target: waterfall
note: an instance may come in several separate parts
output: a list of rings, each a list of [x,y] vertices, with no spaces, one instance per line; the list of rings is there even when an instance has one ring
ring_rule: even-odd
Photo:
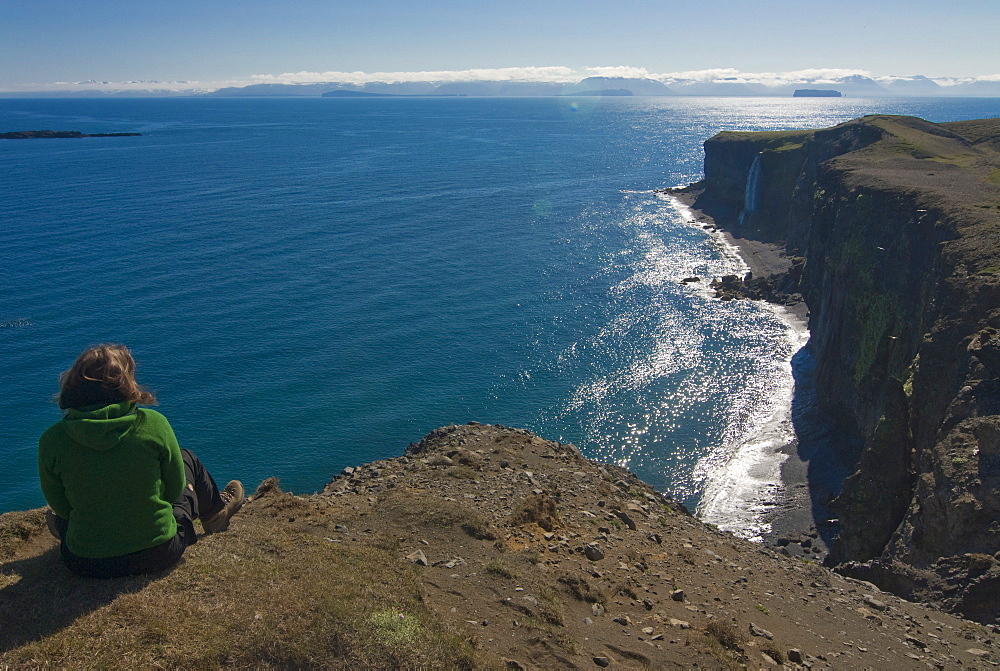
[[[748,173],[745,189],[744,205],[739,217],[739,226],[743,226],[749,216],[757,210],[758,202],[760,175],[760,161],[761,155],[759,152],[755,157]]]

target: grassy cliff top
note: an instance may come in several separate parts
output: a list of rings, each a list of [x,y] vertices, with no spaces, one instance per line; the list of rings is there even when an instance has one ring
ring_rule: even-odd
[[[914,195],[929,214],[947,221],[954,230],[955,239],[947,244],[947,254],[952,264],[971,274],[986,273],[1000,274],[1000,200],[1000,118],[940,124],[935,124],[912,117],[875,116],[862,118],[859,122],[868,123],[884,131],[881,140],[861,150],[842,155],[832,161],[834,167],[845,172],[850,183],[862,187],[904,191]]]
[[[720,169],[713,173],[716,180],[744,176],[747,166],[735,171],[726,157],[739,156],[743,164],[762,153],[775,160],[780,153],[803,149],[787,161],[787,170],[796,175],[802,161],[819,156],[827,168],[841,172],[844,183],[852,188],[903,193],[920,205],[913,216],[932,216],[947,223],[955,240],[948,243],[948,255],[954,265],[974,274],[1000,269],[1000,187],[1000,118],[965,121],[936,124],[916,117],[892,115],[871,115],[824,129],[797,131],[745,132],[721,132],[706,142],[706,171],[710,156],[719,156]],[[742,183],[725,183],[726,197],[743,199]]]
[[[623,469],[586,460],[571,446],[546,441],[520,430],[473,424],[437,429],[401,457],[363,466],[333,480],[320,495],[294,496],[265,481],[226,532],[202,538],[171,571],[152,576],[103,581],[74,578],[61,566],[55,541],[45,533],[41,510],[0,515],[0,666],[143,667],[571,668],[766,667],[782,662],[836,668],[896,668],[976,666],[999,658],[989,629],[879,592],[873,587],[717,531],[699,522]]]

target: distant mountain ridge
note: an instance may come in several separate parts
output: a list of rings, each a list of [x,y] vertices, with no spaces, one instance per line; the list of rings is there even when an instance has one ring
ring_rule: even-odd
[[[792,83],[770,85],[740,77],[728,77],[711,80],[675,78],[587,77],[575,83],[542,81],[498,80],[436,81],[374,81],[359,83],[338,81],[303,83],[266,83],[216,88],[197,88],[173,89],[161,82],[138,82],[149,88],[135,88],[136,82],[123,83],[120,89],[110,82],[77,82],[59,90],[22,92],[0,92],[0,97],[161,97],[184,96],[241,97],[317,97],[338,91],[388,95],[423,96],[532,97],[602,92],[631,91],[634,96],[768,96],[791,97],[796,89],[834,89],[849,97],[944,96],[1000,97],[1000,81],[981,79],[945,85],[922,75],[874,78],[855,74],[841,77],[796,81]]]
[[[647,78],[603,77],[588,77],[574,84],[550,82],[498,81],[474,81],[435,83],[429,82],[370,82],[362,84],[335,82],[320,84],[262,84],[245,87],[220,89],[206,94],[212,96],[291,95],[317,95],[336,90],[345,90],[400,95],[446,95],[500,97],[556,96],[599,91],[631,91],[634,96],[772,96],[791,97],[796,89],[812,88],[837,90],[847,97],[945,96],[1000,96],[1000,81],[981,81],[944,86],[925,76],[892,78],[880,81],[859,74],[834,79],[774,86],[735,80],[700,81],[694,80],[677,80],[665,82]]]

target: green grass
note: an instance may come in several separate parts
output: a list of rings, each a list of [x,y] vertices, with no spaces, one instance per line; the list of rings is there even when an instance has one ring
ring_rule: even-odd
[[[777,152],[787,152],[796,150],[802,148],[805,144],[802,142],[787,142],[779,147],[773,149],[772,151]]]

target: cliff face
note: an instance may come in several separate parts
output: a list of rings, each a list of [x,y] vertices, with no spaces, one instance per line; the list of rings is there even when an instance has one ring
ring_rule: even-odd
[[[971,617],[994,622],[1000,614],[1000,599],[992,588],[1000,582],[1000,517],[1000,199],[1000,120],[934,124],[911,117],[871,116],[819,131],[771,133],[723,133],[706,142],[705,178],[697,206],[739,236],[786,243],[789,252],[806,258],[799,289],[808,303],[821,404],[841,423],[838,453],[855,468],[832,506],[840,516],[841,533],[830,559],[844,570],[909,597],[933,598]]]

